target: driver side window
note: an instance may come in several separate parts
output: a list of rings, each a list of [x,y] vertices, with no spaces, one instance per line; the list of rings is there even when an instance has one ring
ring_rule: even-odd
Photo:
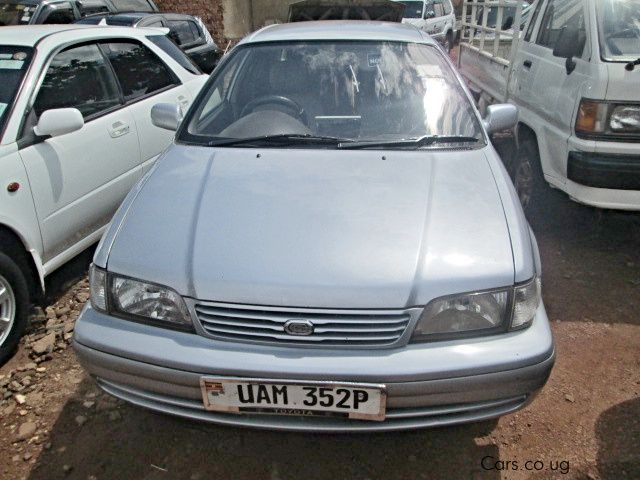
[[[552,50],[554,49],[563,29],[569,26],[578,26],[581,36],[586,36],[583,0],[549,0],[540,27],[537,40],[537,44]],[[583,52],[579,52],[576,56],[581,56]]]
[[[434,0],[429,0],[425,2],[424,18],[427,19],[433,18],[435,17]]]
[[[57,54],[51,62],[38,93],[34,106],[35,114],[39,117],[45,110],[61,108],[77,108],[85,118],[95,116],[121,104],[119,90],[115,79],[97,45],[91,44],[68,49]]]

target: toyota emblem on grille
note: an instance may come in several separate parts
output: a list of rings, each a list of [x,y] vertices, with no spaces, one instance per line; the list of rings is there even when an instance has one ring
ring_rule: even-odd
[[[310,321],[306,320],[299,320],[293,319],[288,321],[284,325],[284,329],[287,334],[297,336],[308,336],[314,333],[314,325]]]

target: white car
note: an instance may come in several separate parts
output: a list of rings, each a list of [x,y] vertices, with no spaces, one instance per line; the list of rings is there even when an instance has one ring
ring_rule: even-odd
[[[173,133],[153,126],[150,117],[151,107],[159,102],[175,103],[186,110],[207,79],[166,36],[164,30],[70,25],[8,27],[0,28],[0,361],[6,359],[16,345],[26,325],[30,302],[42,293],[46,276],[99,239],[115,211],[129,191],[172,140]]]
[[[414,26],[427,33],[442,44],[445,51],[449,52],[452,48],[455,37],[455,31],[456,21],[455,14],[451,0],[403,0],[399,2],[406,5],[403,22]]]

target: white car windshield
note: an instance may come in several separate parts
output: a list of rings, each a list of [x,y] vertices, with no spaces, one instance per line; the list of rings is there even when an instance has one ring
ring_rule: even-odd
[[[302,41],[256,44],[240,47],[220,66],[185,120],[180,139],[188,143],[214,144],[217,139],[239,139],[263,136],[288,135],[341,138],[356,142],[413,139],[429,136],[450,137],[466,137],[466,141],[483,139],[481,127],[471,103],[441,51],[436,46],[410,43],[374,41]]]
[[[640,0],[601,0],[597,2],[599,19],[599,31],[601,54],[604,61],[618,61],[623,62],[637,60],[640,56]]]
[[[12,105],[25,73],[29,65],[32,54],[32,48],[27,47],[5,46],[0,46],[0,133],[3,129],[11,106]]]

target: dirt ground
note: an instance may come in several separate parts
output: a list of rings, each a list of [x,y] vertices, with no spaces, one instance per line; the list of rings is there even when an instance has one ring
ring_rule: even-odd
[[[52,480],[57,479],[271,479],[496,479],[561,478],[574,479],[640,479],[640,231],[640,214],[594,210],[571,202],[564,194],[548,189],[546,201],[529,217],[540,244],[544,271],[543,280],[544,298],[557,344],[557,362],[547,386],[529,408],[495,422],[393,434],[324,435],[278,433],[203,425],[159,415],[114,401],[101,394],[79,366],[71,348],[60,342],[36,371],[24,343],[9,364],[0,368],[0,378],[20,378],[21,372],[34,372],[20,404],[13,393],[0,398],[0,479]],[[73,321],[86,289],[85,271],[91,256],[87,253],[49,279],[51,315],[64,311],[65,321]],[[26,429],[26,439],[19,441],[20,429]]]

